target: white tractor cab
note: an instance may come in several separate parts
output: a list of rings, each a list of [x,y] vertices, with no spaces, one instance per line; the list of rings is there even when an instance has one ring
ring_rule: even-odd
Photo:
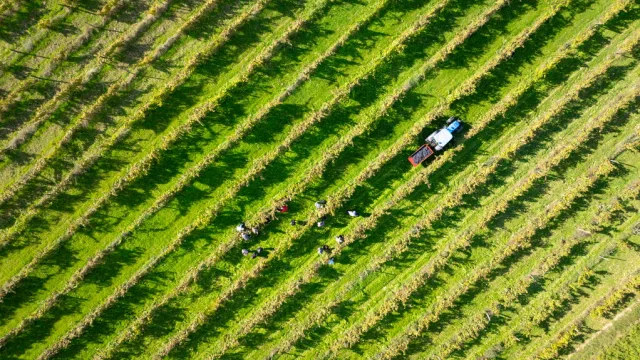
[[[461,131],[463,127],[461,120],[455,117],[450,117],[447,121],[445,126],[435,131],[425,139],[426,144],[423,145],[408,158],[410,163],[414,166],[417,166],[428,158],[436,151],[440,151],[453,139],[453,135]]]

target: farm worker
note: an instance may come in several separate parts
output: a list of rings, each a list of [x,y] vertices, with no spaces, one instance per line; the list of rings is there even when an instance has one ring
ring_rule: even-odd
[[[328,261],[328,265],[334,265],[335,261],[334,263],[334,258],[330,258]]]
[[[287,206],[286,204],[282,206],[277,208],[277,211],[281,213],[285,213],[288,212],[288,204]]]
[[[253,252],[252,255],[252,259],[255,259],[258,255],[258,253],[257,252]]]
[[[324,208],[324,207],[326,204],[326,200],[320,200],[316,202],[315,203],[315,207],[318,209]]]
[[[247,241],[250,240],[251,237],[247,232],[243,232],[241,236],[242,236],[243,240]]]
[[[262,252],[263,250],[263,248],[262,247],[258,247],[256,250],[256,254],[257,252],[258,254]]]
[[[321,220],[317,222],[317,226],[320,227],[326,226],[325,225],[326,216],[324,216],[320,219]]]
[[[358,217],[359,215],[359,213],[355,210],[347,210],[348,214],[352,217]]]
[[[296,225],[296,220],[291,220],[290,223],[293,227],[294,226]]]
[[[242,255],[244,256],[248,255],[249,251],[246,249],[242,249]]]
[[[332,250],[329,246],[325,244],[325,246],[324,244],[322,248],[323,250],[323,251],[329,254],[330,254]]]
[[[335,237],[336,242],[340,244],[342,244],[344,241],[344,237],[343,235],[339,235]]]
[[[244,223],[240,223],[237,227],[236,225],[236,229],[238,232],[242,232],[246,230],[245,224]]]
[[[259,233],[259,229],[257,227],[253,227],[252,229],[252,233],[256,235],[260,234]]]
[[[322,254],[324,253],[324,249],[323,247],[319,247],[317,250],[318,254]]]

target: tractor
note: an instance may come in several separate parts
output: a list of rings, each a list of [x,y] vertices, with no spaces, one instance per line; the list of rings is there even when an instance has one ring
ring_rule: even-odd
[[[446,122],[445,126],[435,131],[425,139],[426,144],[423,145],[414,152],[408,159],[409,161],[414,167],[419,165],[436,152],[440,151],[453,139],[453,135],[460,132],[463,128],[461,120],[455,117],[450,117]]]

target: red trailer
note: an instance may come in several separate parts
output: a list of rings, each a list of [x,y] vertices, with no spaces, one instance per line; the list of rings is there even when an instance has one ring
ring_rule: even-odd
[[[417,166],[424,161],[434,153],[434,152],[428,144],[424,144],[410,156],[408,157],[409,161],[414,167]]]

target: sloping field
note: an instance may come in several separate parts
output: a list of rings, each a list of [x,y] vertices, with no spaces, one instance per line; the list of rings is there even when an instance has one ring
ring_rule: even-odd
[[[625,0],[0,0],[0,359],[214,358],[231,359],[434,359],[457,358],[482,359],[637,359],[640,329],[640,2]],[[464,126],[442,150],[414,168],[406,159],[454,115]],[[235,229],[242,222],[250,229],[248,241]]]

